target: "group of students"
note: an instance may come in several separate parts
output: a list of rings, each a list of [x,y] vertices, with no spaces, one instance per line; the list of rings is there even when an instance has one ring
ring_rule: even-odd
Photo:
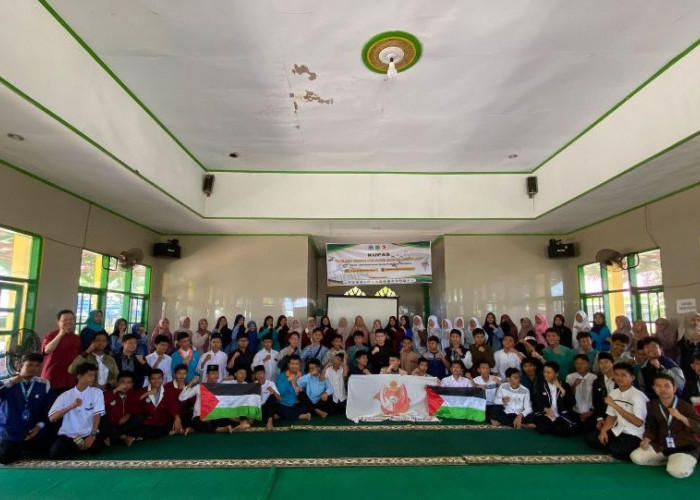
[[[254,381],[261,385],[262,425],[272,429],[275,419],[304,420],[345,412],[348,376],[378,373],[436,377],[444,387],[482,387],[487,399],[487,421],[496,426],[526,427],[561,436],[583,435],[589,445],[610,451],[614,456],[647,465],[666,463],[668,472],[678,478],[692,474],[700,451],[700,418],[693,404],[700,408],[700,313],[689,314],[676,333],[665,319],[657,320],[655,335],[624,317],[616,318],[616,331],[610,332],[601,313],[595,313],[592,326],[582,310],[576,313],[573,330],[567,327],[562,315],[556,315],[550,327],[544,314],[537,313],[534,324],[523,317],[519,330],[506,314],[498,324],[490,312],[481,326],[477,318],[440,321],[431,315],[424,327],[422,317],[390,317],[384,326],[379,320],[369,330],[358,315],[351,328],[343,317],[334,328],[328,318],[308,318],[305,328],[292,318],[267,316],[261,329],[238,315],[231,329],[223,316],[209,332],[207,320],[200,320],[196,331],[190,330],[190,318],[182,318],[176,332],[170,332],[168,320],[162,317],[149,337],[139,324],[129,329],[126,320],[118,320],[111,335],[103,329],[101,311],[91,311],[87,326],[76,336],[74,312],[65,309],[57,314],[57,329],[43,337],[41,354],[32,354],[23,359],[19,374],[0,386],[0,464],[18,460],[24,452],[45,453],[57,460],[84,451],[97,452],[105,446],[192,432],[233,432],[253,425],[247,418],[202,420],[200,382],[246,384]]]

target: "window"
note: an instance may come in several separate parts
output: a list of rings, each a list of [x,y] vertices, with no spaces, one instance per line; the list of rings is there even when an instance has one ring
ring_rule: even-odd
[[[375,297],[395,297],[397,296],[395,292],[390,288],[386,286],[384,286],[375,293]]]
[[[88,251],[83,249],[79,281],[79,290],[76,311],[76,332],[84,328],[91,310],[98,309],[103,310],[105,329],[108,333],[112,332],[114,324],[118,318],[126,318],[130,325],[137,322],[147,325],[150,288],[151,270],[149,266],[137,265],[131,270],[119,269],[116,258]]]
[[[650,332],[655,333],[655,320],[659,317],[665,316],[665,309],[660,252],[659,248],[627,256],[626,261],[626,270],[609,267],[599,263],[594,263],[583,265],[578,267],[581,308],[588,313],[590,320],[594,312],[604,312],[608,323],[614,330],[614,318],[619,315],[625,315],[633,320],[640,319],[645,321]]]
[[[348,296],[366,296],[366,293],[356,286],[354,286],[343,295]]]
[[[41,253],[41,239],[35,236],[17,232],[0,227],[0,334],[7,334],[23,328],[33,329],[34,326],[40,257]]]

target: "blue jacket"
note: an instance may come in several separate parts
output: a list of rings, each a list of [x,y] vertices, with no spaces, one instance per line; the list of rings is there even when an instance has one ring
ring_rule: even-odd
[[[199,375],[197,371],[198,366],[200,358],[200,354],[198,350],[193,348],[193,354],[187,366],[188,368],[188,373],[185,380],[188,384],[194,377]],[[173,373],[177,366],[184,363],[183,357],[177,348],[172,355],[172,363],[171,365]]]
[[[334,394],[332,387],[327,379],[321,380],[319,375],[313,376],[310,374],[306,374],[299,379],[298,382],[299,387],[302,388],[310,400],[316,405],[324,392],[330,395]]]
[[[593,348],[601,352],[609,352],[611,343],[604,340],[612,335],[609,329],[606,325],[603,325],[598,333],[592,329],[589,333],[593,341]]]
[[[29,410],[29,419],[25,422],[23,415],[25,408],[25,399],[22,387],[23,382],[12,384],[6,381],[0,386],[0,439],[17,443],[23,442],[28,432],[40,422],[48,425],[48,412],[53,402],[48,381],[38,377],[33,377],[34,384],[28,395],[27,405]]]
[[[287,377],[286,372],[283,372],[277,375],[276,381],[276,385],[278,390],[281,397],[280,404],[288,407],[292,407],[298,400],[297,394],[292,384]],[[297,378],[297,386],[298,382],[299,378]]]

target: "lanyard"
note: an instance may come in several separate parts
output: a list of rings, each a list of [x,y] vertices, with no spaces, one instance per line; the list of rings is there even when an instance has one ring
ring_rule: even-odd
[[[25,389],[25,383],[21,381],[20,385],[25,400],[25,404],[28,404],[30,395],[35,383],[35,379],[32,379],[32,381],[28,389]]]
[[[663,416],[667,423],[667,431],[668,435],[671,435],[671,424],[673,417],[669,411],[668,417],[665,412],[662,404],[659,404],[659,408],[661,412],[662,416]],[[675,397],[674,396],[674,401],[672,405],[673,408],[676,408],[677,403],[679,398]]]

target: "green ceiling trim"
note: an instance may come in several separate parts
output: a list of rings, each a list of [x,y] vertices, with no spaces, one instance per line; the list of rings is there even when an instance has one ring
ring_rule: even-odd
[[[6,167],[16,171],[48,186],[101,209],[124,220],[156,234],[160,235],[164,234],[156,230],[115,211],[87,198],[62,187],[44,178],[26,170],[0,157],[0,164]],[[21,231],[27,232],[25,229],[17,229]]]
[[[146,113],[203,171],[207,170],[201,162],[163,123],[114,72],[96,53],[71,27],[46,0],[38,0],[44,7],[76,41],[104,70]]]
[[[397,66],[397,72],[402,72],[407,70],[416,64],[421,57],[422,53],[422,44],[416,36],[410,33],[402,31],[387,31],[374,36],[367,41],[363,47],[362,52],[362,60],[365,65],[370,71],[381,74],[386,74],[386,70],[376,66],[371,62],[369,57],[371,48],[378,43],[388,39],[396,38],[400,39],[413,47],[415,54],[412,60],[399,69]]]
[[[370,174],[417,175],[469,175],[478,174],[485,175],[508,174],[533,174],[569,147],[653,81],[677,63],[700,44],[700,37],[680,53],[675,56],[646,80],[586,128],[532,169],[523,171],[459,172],[394,172],[372,171],[274,171],[234,170],[207,168],[183,144],[109,67],[50,5],[48,0],[38,0],[58,22],[123,89],[195,162],[204,172],[274,173],[295,174],[302,173],[315,173],[332,174],[339,173],[363,175]],[[413,65],[419,59],[422,52],[422,47],[419,40],[406,32],[403,37],[407,35],[413,37],[417,43],[417,56],[414,60]],[[380,37],[389,33],[405,33],[399,31],[382,33],[369,40],[366,45],[373,41],[375,37]],[[363,62],[368,65],[364,57]],[[372,71],[377,71],[369,66]]]
[[[436,175],[442,176],[447,175],[459,176],[472,175],[525,175],[531,173],[528,171],[458,171],[453,172],[437,171],[433,172],[429,171],[360,171],[356,170],[352,171],[342,170],[297,170],[293,171],[285,170],[266,170],[214,169],[208,169],[207,171],[213,173],[233,173],[256,174],[279,174],[290,175],[305,174],[328,175],[417,175],[427,176]]]

